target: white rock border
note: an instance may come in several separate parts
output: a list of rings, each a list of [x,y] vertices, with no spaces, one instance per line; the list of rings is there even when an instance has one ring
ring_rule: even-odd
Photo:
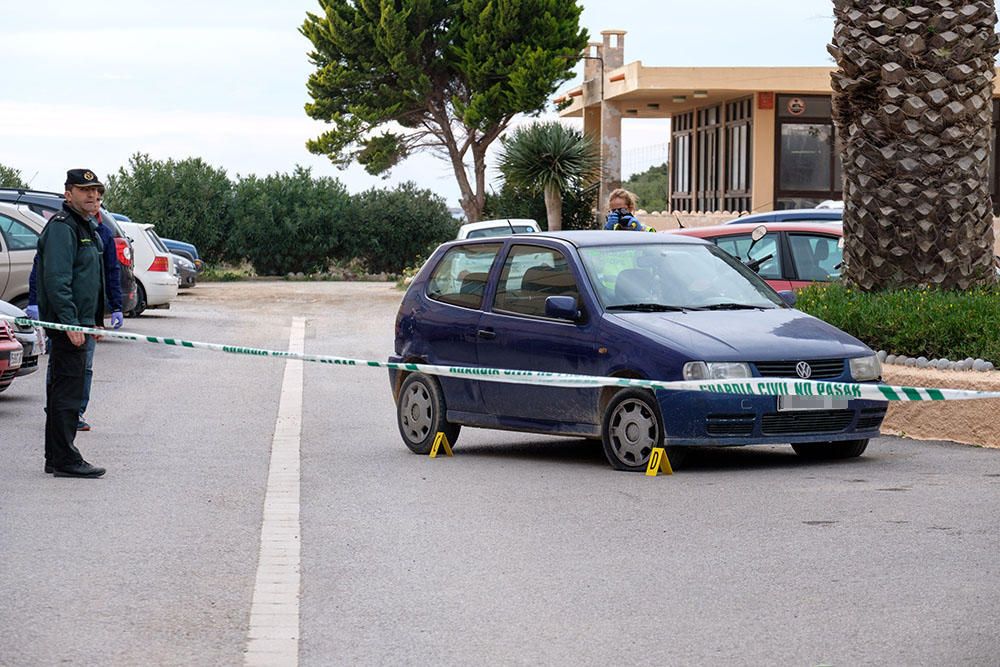
[[[929,360],[923,356],[914,358],[903,355],[888,354],[885,350],[881,350],[876,354],[883,364],[922,368],[930,368],[940,370],[965,371],[989,372],[995,370],[994,364],[980,358],[974,359],[970,357],[960,361],[952,361],[946,358]]]

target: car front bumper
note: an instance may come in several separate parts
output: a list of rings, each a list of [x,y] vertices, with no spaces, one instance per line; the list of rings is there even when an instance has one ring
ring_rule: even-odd
[[[877,437],[887,408],[887,402],[859,399],[849,400],[846,407],[823,410],[778,411],[776,396],[724,395],[702,392],[671,391],[659,390],[656,394],[664,420],[667,445],[715,445],[722,446],[801,443],[863,439]]]

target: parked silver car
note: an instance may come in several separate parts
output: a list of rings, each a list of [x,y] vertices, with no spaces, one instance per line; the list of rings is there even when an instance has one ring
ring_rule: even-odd
[[[28,304],[28,285],[39,236],[45,224],[45,219],[34,212],[10,203],[0,202],[0,298],[22,307]]]

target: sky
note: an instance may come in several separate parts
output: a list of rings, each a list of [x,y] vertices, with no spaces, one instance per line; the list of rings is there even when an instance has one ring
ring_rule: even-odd
[[[67,168],[86,167],[105,177],[126,164],[137,151],[158,159],[198,157],[234,176],[292,171],[296,165],[311,167],[314,175],[338,177],[352,193],[411,181],[442,196],[451,207],[458,206],[459,192],[450,163],[428,154],[418,154],[401,163],[385,178],[370,176],[357,166],[342,170],[305,149],[305,141],[322,133],[324,125],[305,116],[306,80],[314,68],[306,57],[312,46],[298,31],[308,12],[320,12],[317,0],[172,0],[103,0],[99,4],[54,0],[3,0],[0,46],[3,54],[4,85],[0,91],[0,163],[18,169],[33,188],[61,191]],[[597,42],[603,29],[625,29],[625,62],[642,61],[645,66],[828,66],[833,63],[825,49],[833,31],[832,0],[714,0],[711,4],[674,0],[583,0],[582,24]],[[623,120],[623,175],[663,162],[669,131],[667,121]],[[580,84],[582,65],[574,79],[560,86],[560,93]]]

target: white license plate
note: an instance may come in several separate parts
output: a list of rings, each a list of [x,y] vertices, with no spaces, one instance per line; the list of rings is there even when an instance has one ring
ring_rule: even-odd
[[[9,362],[9,368],[14,369],[20,368],[22,363],[23,351],[21,350],[15,350],[10,353]]]
[[[848,409],[848,399],[840,399],[828,397],[777,396],[777,411],[829,410]]]

